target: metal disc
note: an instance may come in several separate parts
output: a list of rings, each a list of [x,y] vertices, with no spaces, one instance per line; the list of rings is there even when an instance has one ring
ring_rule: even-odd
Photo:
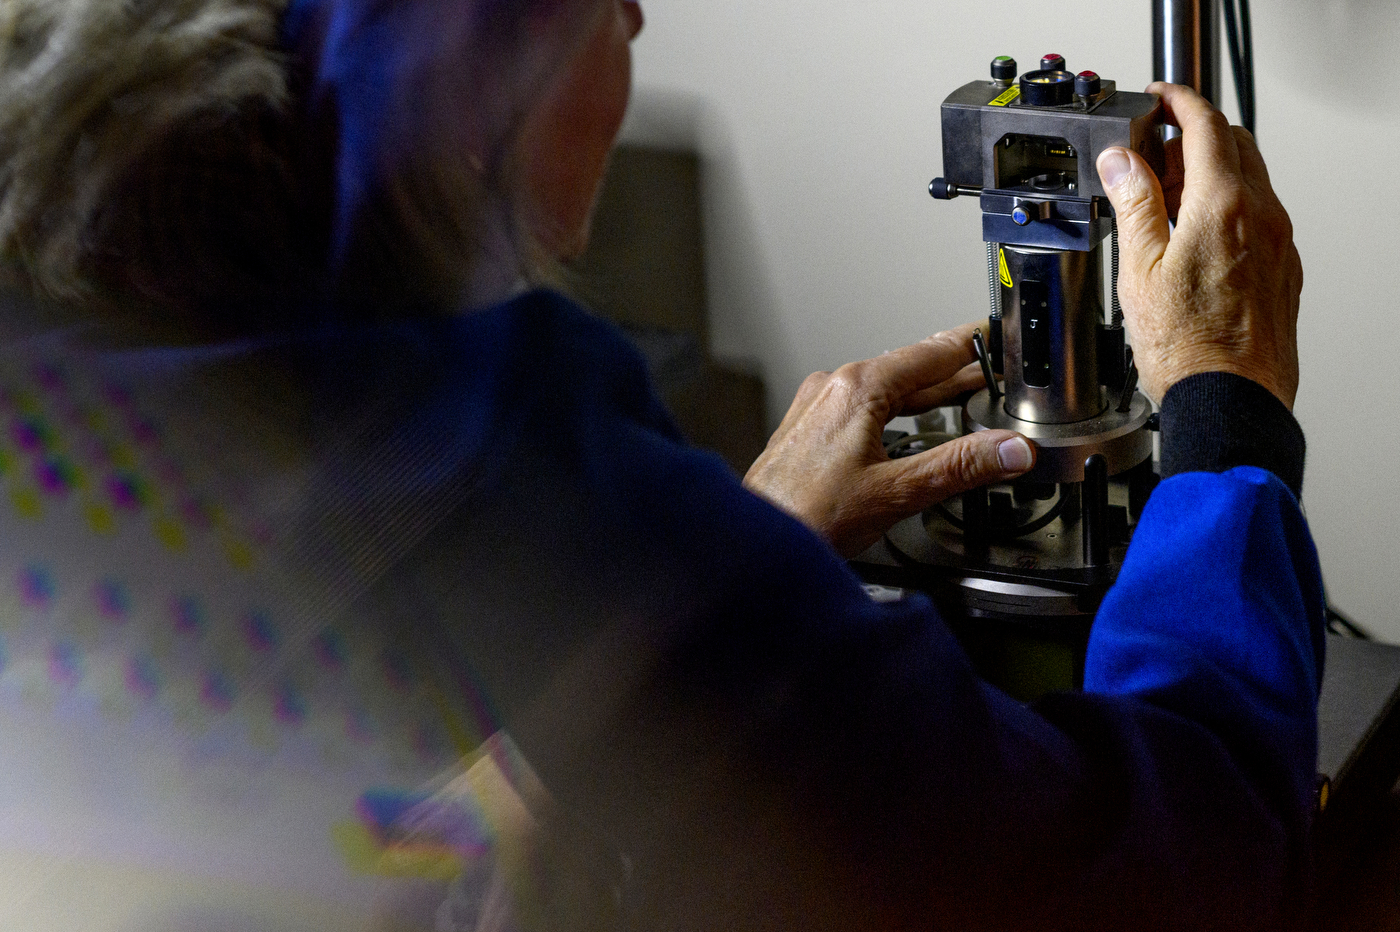
[[[1052,482],[1083,482],[1085,460],[1095,454],[1102,454],[1108,461],[1109,475],[1117,475],[1149,459],[1152,454],[1152,433],[1145,428],[1152,411],[1150,403],[1142,394],[1135,392],[1127,414],[1111,409],[1093,418],[1066,424],[1041,424],[1013,418],[984,388],[969,400],[963,410],[964,431],[970,432],[993,429],[1018,431],[1037,446],[1037,463],[1027,477],[1035,481]]]

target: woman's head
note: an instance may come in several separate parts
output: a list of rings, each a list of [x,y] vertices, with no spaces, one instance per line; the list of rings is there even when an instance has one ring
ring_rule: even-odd
[[[625,105],[628,77],[626,42],[641,24],[637,5],[619,0],[295,0],[285,14],[278,0],[12,0],[0,25],[0,139],[0,245],[43,289],[74,297],[103,287],[198,314],[250,301],[277,317],[317,292],[374,313],[452,307],[490,298],[578,246],[606,151]],[[39,91],[27,104],[22,84]]]
[[[625,108],[631,78],[627,44],[640,27],[639,6],[620,0],[297,0],[287,19],[286,42],[305,67],[307,115],[325,128],[335,153],[334,227],[331,238],[332,263],[354,279],[354,294],[373,294],[377,287],[357,270],[392,270],[380,282],[429,282],[433,291],[414,296],[437,305],[490,296],[504,286],[579,248],[604,160]],[[394,302],[393,295],[378,295],[376,303]]]

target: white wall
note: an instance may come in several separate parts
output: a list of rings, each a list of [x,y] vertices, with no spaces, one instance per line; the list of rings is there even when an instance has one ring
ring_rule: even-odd
[[[714,350],[719,356],[747,360],[767,379],[774,425],[805,374],[879,352],[986,313],[985,265],[978,210],[972,201],[935,202],[926,195],[926,182],[942,172],[938,104],[956,86],[984,76],[991,57],[1010,53],[1028,70],[1044,51],[1062,52],[1074,71],[1092,68],[1126,89],[1141,89],[1152,76],[1149,2],[1003,0],[998,5],[889,0],[644,0],[648,25],[635,46],[637,91],[625,138],[698,147],[706,167],[707,241]],[[1400,256],[1392,227],[1400,217],[1400,94],[1387,74],[1400,58],[1400,5],[1390,0],[1256,0],[1254,10],[1260,139],[1280,196],[1292,215],[1307,275],[1301,329],[1303,383],[1295,410],[1310,440],[1305,499],[1334,603],[1385,639],[1400,643],[1400,483],[1396,483],[1400,412]]]

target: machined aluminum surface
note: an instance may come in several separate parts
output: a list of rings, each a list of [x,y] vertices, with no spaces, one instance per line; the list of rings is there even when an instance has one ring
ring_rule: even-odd
[[[995,615],[1072,617],[1085,615],[1075,594],[1044,586],[984,579],[976,577],[965,577],[954,581],[965,607]]]
[[[1007,245],[1001,248],[1012,285],[1002,287],[1005,410],[1017,419],[1042,424],[1061,424],[1085,421],[1102,413],[1108,406],[1108,399],[1100,385],[1097,352],[1098,326],[1103,321],[1103,248],[1082,252]],[[1039,380],[1027,373],[1031,357],[1040,357],[1049,365]],[[1043,355],[1028,352],[1027,340],[1032,339],[1032,324],[1039,326]]]
[[[1014,418],[985,389],[977,392],[963,408],[964,430],[969,433],[989,429],[1004,429],[1019,432],[1033,442],[1037,449],[1037,464],[1027,476],[1034,481],[1051,482],[1083,482],[1085,460],[1095,454],[1101,454],[1107,459],[1109,476],[1118,475],[1152,457],[1152,432],[1145,427],[1152,412],[1150,402],[1140,393],[1134,393],[1128,412],[1123,413],[1110,409],[1095,417],[1067,424],[1042,424]]]

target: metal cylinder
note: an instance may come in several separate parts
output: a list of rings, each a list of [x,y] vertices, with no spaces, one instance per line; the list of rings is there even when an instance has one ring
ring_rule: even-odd
[[[1005,245],[1003,249],[1013,285],[1002,287],[1005,412],[1014,418],[1039,424],[1067,424],[1095,417],[1107,409],[1106,396],[1099,383],[1098,326],[1103,320],[1103,245],[1086,252]]]
[[[1220,102],[1221,86],[1220,0],[1153,0],[1154,79],[1192,87],[1217,106]]]

